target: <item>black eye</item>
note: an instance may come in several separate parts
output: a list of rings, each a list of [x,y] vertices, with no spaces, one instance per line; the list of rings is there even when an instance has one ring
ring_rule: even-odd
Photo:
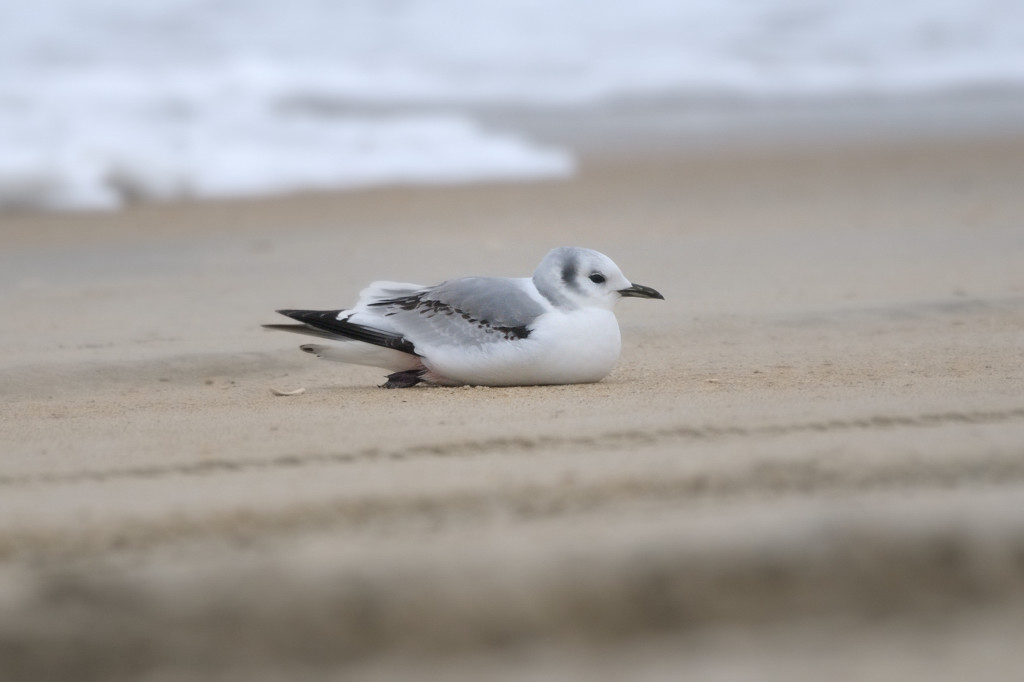
[[[606,280],[605,276],[599,273],[594,273],[589,276],[589,279],[596,284],[603,284]]]

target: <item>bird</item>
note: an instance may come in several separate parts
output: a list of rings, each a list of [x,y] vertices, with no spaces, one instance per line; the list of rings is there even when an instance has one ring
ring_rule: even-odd
[[[661,293],[650,287],[630,282],[611,259],[598,251],[580,247],[558,247],[548,252],[530,277],[513,278],[473,276],[450,279],[434,286],[384,281],[374,282],[361,291],[357,303],[352,308],[333,310],[276,310],[299,324],[266,324],[265,328],[306,334],[329,342],[301,344],[300,349],[324,359],[381,368],[390,372],[381,388],[394,389],[425,385],[448,386],[516,386],[591,383],[601,381],[614,368],[621,351],[620,329],[612,308],[621,298],[665,299]]]

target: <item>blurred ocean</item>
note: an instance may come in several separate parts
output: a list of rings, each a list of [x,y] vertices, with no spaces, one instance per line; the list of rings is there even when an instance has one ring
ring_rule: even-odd
[[[287,0],[34,0],[0,3],[0,209],[114,208],[133,201],[235,196],[392,183],[430,183],[567,176],[574,168],[571,153],[483,125],[474,112],[484,108],[545,109],[597,107],[625,99],[666,98],[682,102],[721,101],[724,106],[781,98],[833,100],[869,96],[902,97],[961,90],[995,91],[1024,89],[1024,3],[1019,0],[705,0]]]

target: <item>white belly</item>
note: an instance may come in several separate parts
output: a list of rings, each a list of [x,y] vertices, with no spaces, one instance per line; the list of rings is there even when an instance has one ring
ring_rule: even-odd
[[[611,311],[592,308],[569,313],[548,314],[537,319],[534,329],[526,339],[490,343],[470,348],[449,346],[419,350],[424,351],[423,364],[433,372],[452,381],[466,384],[491,386],[587,383],[599,381],[613,369],[621,351],[621,339],[617,320]]]

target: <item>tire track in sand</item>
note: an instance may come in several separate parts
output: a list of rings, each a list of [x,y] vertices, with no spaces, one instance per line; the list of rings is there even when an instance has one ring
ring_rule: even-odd
[[[297,467],[343,465],[358,461],[403,460],[420,457],[469,457],[499,453],[528,452],[542,450],[613,449],[678,442],[769,437],[808,433],[932,428],[950,425],[978,425],[1024,421],[1024,407],[993,411],[950,411],[901,416],[880,415],[851,419],[837,419],[751,426],[682,425],[661,429],[612,431],[586,436],[509,437],[475,440],[431,443],[396,449],[366,448],[347,452],[290,454],[266,458],[223,458],[176,464],[102,469],[86,469],[58,473],[0,476],[0,486],[16,487],[27,485],[69,484],[129,479],[145,479],[172,476],[204,476],[250,470],[285,469]]]

